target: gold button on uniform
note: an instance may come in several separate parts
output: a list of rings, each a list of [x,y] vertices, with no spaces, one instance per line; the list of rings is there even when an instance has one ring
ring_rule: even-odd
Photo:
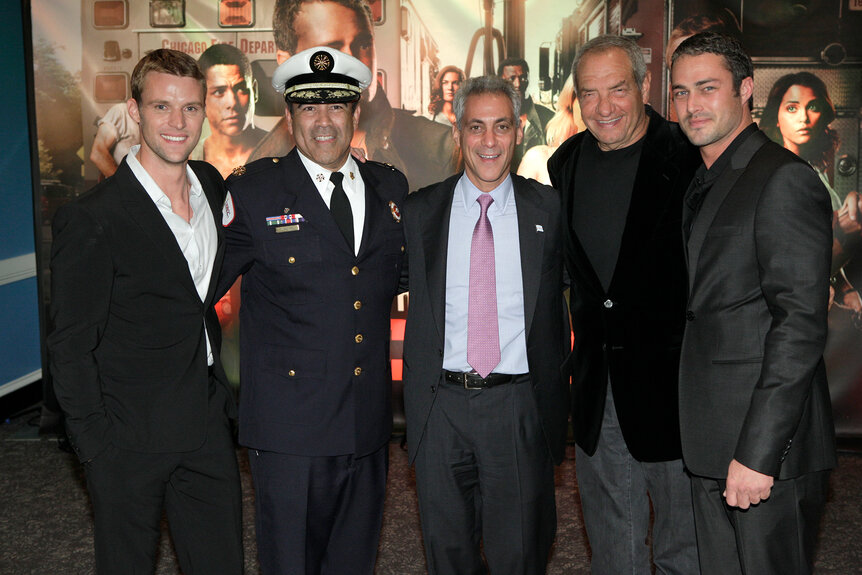
[[[295,263],[295,257],[291,256],[288,258],[288,262],[291,264]]]
[[[362,305],[362,302],[358,300],[356,300],[353,305],[354,309],[357,310],[361,309]]]
[[[358,376],[361,375],[362,370],[360,367],[356,367],[354,370],[354,375]]]
[[[361,334],[357,334],[355,337],[355,342],[357,343],[361,343],[363,340],[363,335]]]
[[[404,253],[406,248],[402,245],[400,249],[402,253]]]
[[[353,266],[351,269],[351,274],[354,276],[358,275],[359,271],[359,269],[357,266]]]
[[[288,375],[291,377],[294,377],[296,374],[295,370],[292,370],[292,369],[288,371]]]

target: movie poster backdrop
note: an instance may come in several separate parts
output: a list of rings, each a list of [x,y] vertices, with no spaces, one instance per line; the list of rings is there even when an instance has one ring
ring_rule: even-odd
[[[862,0],[698,0],[688,1],[638,0],[508,0],[322,0],[369,8],[378,83],[373,100],[362,102],[365,121],[373,117],[391,130],[371,157],[392,162],[407,174],[412,191],[455,172],[458,163],[439,113],[435,79],[444,68],[455,67],[466,77],[495,73],[502,56],[525,58],[530,69],[527,93],[537,105],[554,110],[579,45],[602,33],[623,34],[639,42],[653,78],[649,99],[654,108],[669,113],[667,46],[701,29],[716,29],[739,36],[755,60],[754,116],[761,120],[773,85],[789,74],[818,78],[820,119],[830,147],[812,162],[838,202],[860,188],[859,147],[862,96]],[[48,261],[51,216],[58,206],[85,192],[104,176],[91,158],[100,124],[107,124],[111,135],[128,146],[135,142],[135,129],[123,115],[123,104],[130,96],[129,78],[137,60],[152,49],[178,49],[197,58],[212,45],[225,42],[239,49],[249,59],[257,88],[254,127],[267,132],[277,128],[284,111],[283,99],[270,87],[278,50],[273,29],[273,9],[279,0],[81,0],[77,3],[32,0],[35,105],[39,151],[42,252],[40,275],[47,305],[50,301]],[[834,274],[836,296],[829,315],[830,331],[826,357],[838,434],[862,438],[862,301],[854,286],[862,286],[862,259],[851,256]],[[238,385],[238,289],[234,289],[217,307],[225,332],[224,360],[231,379]],[[407,297],[400,297],[393,305],[391,350],[396,424],[403,425],[401,398],[401,353]]]

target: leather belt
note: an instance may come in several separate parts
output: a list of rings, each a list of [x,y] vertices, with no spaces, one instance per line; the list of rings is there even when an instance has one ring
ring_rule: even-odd
[[[483,389],[514,382],[518,378],[526,374],[509,374],[491,373],[485,378],[483,378],[475,372],[455,372],[443,370],[445,382],[457,385],[462,386],[466,389]]]

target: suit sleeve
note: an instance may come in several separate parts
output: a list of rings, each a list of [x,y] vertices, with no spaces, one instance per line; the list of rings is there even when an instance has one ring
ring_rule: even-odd
[[[411,248],[410,243],[410,236],[409,232],[411,224],[411,219],[409,215],[412,202],[410,196],[406,196],[402,206],[402,222],[404,229],[404,234],[406,249],[402,262],[401,274],[399,280],[398,293],[401,294],[409,291],[409,260]]]
[[[780,167],[766,184],[758,203],[755,216],[755,243],[761,291],[771,316],[771,324],[765,336],[761,374],[755,387],[736,447],[735,458],[743,464],[762,473],[778,476],[783,452],[789,447],[812,389],[815,372],[821,362],[827,334],[827,311],[831,249],[831,206],[828,194],[812,169],[801,162]]]
[[[243,194],[231,193],[229,188],[226,199],[224,210],[230,210],[223,214],[223,218],[225,245],[225,254],[216,292],[216,300],[222,297],[230,288],[238,277],[250,269],[254,261],[254,238],[251,232],[248,210],[244,208],[242,200]]]
[[[53,243],[51,261],[51,276],[52,294],[51,315],[54,327],[47,340],[53,384],[59,402],[66,416],[66,424],[71,442],[81,461],[88,461],[100,453],[110,442],[110,423],[103,402],[99,370],[95,355],[108,320],[113,282],[113,262],[104,228],[80,204],[74,203],[59,209],[53,220]]]

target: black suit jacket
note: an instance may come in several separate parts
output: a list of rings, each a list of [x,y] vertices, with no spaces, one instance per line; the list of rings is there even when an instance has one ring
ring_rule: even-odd
[[[827,309],[832,235],[830,196],[808,164],[766,137],[761,131],[754,131],[732,155],[731,162],[714,183],[693,220],[687,247],[690,289],[690,301],[680,371],[680,407],[684,463],[694,475],[723,479],[733,457],[747,467],[783,480],[835,466],[834,430],[822,352],[827,336]]]
[[[630,453],[640,461],[661,461],[681,458],[677,392],[679,356],[684,326],[687,282],[681,230],[682,198],[701,157],[675,124],[670,124],[647,106],[649,124],[638,167],[615,270],[608,291],[604,289],[571,225],[574,210],[573,189],[578,159],[584,141],[592,136],[586,131],[566,141],[548,161],[551,183],[562,192],[567,270],[571,278],[570,303],[575,340],[572,386],[573,429],[577,443],[588,455],[595,453],[600,433],[609,373],[621,429]]]
[[[219,172],[204,162],[188,162],[203,186],[216,226],[218,245],[207,298],[201,302],[186,261],[168,225],[124,159],[116,173],[76,201],[62,207],[54,217],[51,268],[53,329],[47,340],[54,387],[65,416],[70,440],[82,462],[93,458],[109,444],[139,452],[167,452],[190,451],[202,445],[207,435],[206,421],[209,387],[204,321],[211,340],[216,378],[230,390],[219,359],[220,327],[213,307],[217,276],[224,254],[223,233],[218,223],[225,192]],[[226,409],[231,416],[235,410],[232,399]]]
[[[400,210],[407,193],[407,179],[394,168],[371,161],[357,164],[365,186],[365,222],[358,256],[350,249],[295,149],[283,158],[264,158],[246,166],[243,175],[231,175],[227,181],[234,213],[225,230],[227,249],[218,293],[222,294],[242,274],[240,317],[240,443],[256,449],[306,456],[367,455],[388,442],[391,432],[391,372],[389,362],[390,309],[397,291],[405,245]],[[288,214],[303,220],[291,225],[267,225],[266,218]]]
[[[523,280],[527,353],[533,388],[551,455],[558,464],[562,460],[567,429],[568,382],[563,367],[568,355],[570,339],[563,292],[559,195],[551,188],[512,174],[517,211]],[[442,370],[445,335],[445,294],[450,211],[459,174],[410,195],[403,211],[408,245],[410,302],[405,332],[403,373],[409,457],[412,463],[422,439],[427,419],[433,405]]]

